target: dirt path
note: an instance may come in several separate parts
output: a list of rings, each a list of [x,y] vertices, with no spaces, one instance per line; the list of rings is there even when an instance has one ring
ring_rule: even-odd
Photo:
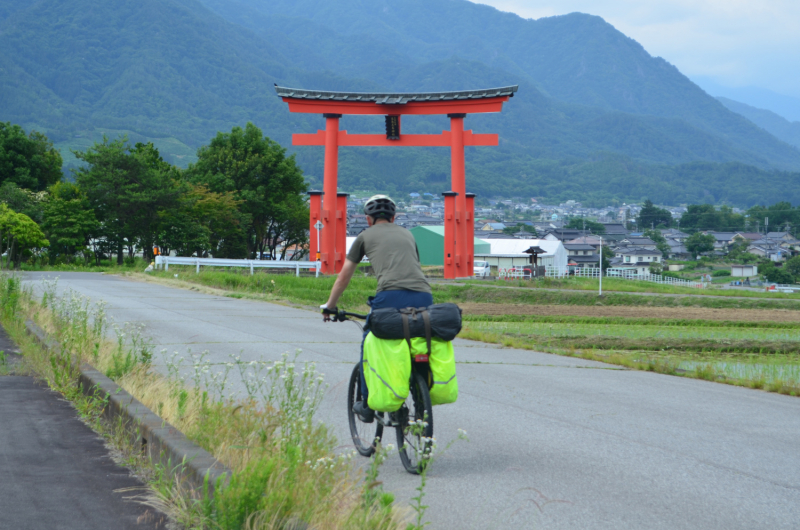
[[[528,305],[512,304],[463,303],[460,305],[466,314],[477,315],[522,315],[561,316],[616,317],[639,318],[688,319],[738,321],[763,321],[800,322],[800,311],[784,310],[719,309],[707,308],[682,307],[611,306]]]

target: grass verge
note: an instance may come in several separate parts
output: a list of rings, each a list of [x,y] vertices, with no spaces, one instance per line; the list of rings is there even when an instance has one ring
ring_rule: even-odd
[[[42,302],[35,301],[31,289],[22,289],[18,277],[4,277],[0,283],[0,316],[9,335],[21,346],[27,364],[53,388],[66,396],[97,430],[120,444],[124,455],[149,483],[149,491],[140,495],[140,500],[169,514],[181,527],[196,529],[267,529],[290,528],[387,529],[406,528],[406,514],[393,506],[393,497],[373,482],[365,485],[349,463],[349,455],[334,455],[335,441],[325,426],[311,421],[324,392],[324,381],[312,363],[300,367],[289,354],[276,363],[241,363],[236,357],[221,365],[208,362],[203,354],[170,357],[167,377],[151,368],[152,348],[139,327],[115,327],[116,341],[106,340],[109,325],[103,305],[91,304],[88,299],[70,291],[57,297],[55,282],[44,282]],[[165,420],[234,471],[229,484],[218,484],[215,496],[188,490],[169,478],[168,470],[151,464],[131,449],[126,451],[123,426],[103,426],[99,414],[104,404],[80,395],[77,384],[79,362],[89,362]],[[33,319],[61,347],[47,352],[24,334],[24,320]],[[246,389],[245,395],[233,399],[226,390],[231,373],[238,373]]]
[[[777,309],[800,310],[800,300],[719,298],[704,296],[648,296],[611,292],[599,297],[595,292],[581,291],[556,291],[522,288],[499,289],[476,282],[469,282],[463,285],[437,283],[432,286],[435,302],[512,304],[533,305],[567,305],[590,306],[596,305],[664,307],[697,307],[723,309]],[[173,267],[168,271],[156,271],[152,273],[129,273],[132,278],[157,280],[178,286],[189,284],[224,290],[227,296],[256,298],[267,301],[296,303],[307,307],[317,307],[327,299],[335,278],[329,276],[317,278],[270,274],[260,272],[253,275],[243,271],[204,269],[198,274],[190,267]],[[355,275],[339,303],[344,308],[357,311],[367,309],[366,302],[368,296],[374,295],[377,284],[375,277]],[[173,283],[176,279],[184,284]]]

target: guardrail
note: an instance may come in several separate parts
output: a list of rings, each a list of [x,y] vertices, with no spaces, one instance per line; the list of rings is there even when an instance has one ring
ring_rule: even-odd
[[[299,276],[301,269],[312,269],[316,271],[315,277],[319,276],[321,266],[321,262],[301,261],[265,260],[256,260],[209,258],[181,257],[166,256],[156,256],[155,263],[156,268],[163,266],[165,271],[169,270],[169,265],[194,265],[196,268],[196,273],[200,273],[200,266],[249,268],[251,275],[254,274],[254,268],[293,269],[296,271],[296,276]]]

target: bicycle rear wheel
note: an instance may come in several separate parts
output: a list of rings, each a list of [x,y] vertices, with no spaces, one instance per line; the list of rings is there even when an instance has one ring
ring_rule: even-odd
[[[383,425],[379,423],[377,417],[380,413],[376,412],[376,419],[371,423],[363,423],[353,411],[353,407],[356,401],[362,400],[362,396],[360,382],[361,378],[360,363],[357,363],[352,372],[348,389],[347,407],[349,425],[352,438],[357,451],[363,456],[368,457],[372,456],[375,450],[375,441],[382,437],[383,429]]]
[[[432,449],[432,444],[427,439],[433,438],[433,423],[432,408],[428,385],[421,374],[413,372],[410,381],[410,389],[408,398],[399,411],[395,413],[399,424],[396,429],[397,441],[401,460],[408,473],[417,474],[421,472],[424,459]],[[411,433],[408,426],[419,420],[423,421],[426,425],[421,429],[416,429],[416,433]]]

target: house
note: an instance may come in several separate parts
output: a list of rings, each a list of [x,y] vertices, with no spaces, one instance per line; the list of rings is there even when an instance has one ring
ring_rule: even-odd
[[[550,241],[566,241],[591,234],[592,233],[588,230],[558,228],[548,230],[546,234],[544,234],[543,238]]]
[[[685,260],[692,258],[691,254],[682,242],[677,240],[668,238],[666,241],[669,247],[669,251],[667,257],[669,259]]]
[[[743,241],[750,242],[758,240],[764,236],[758,232],[737,232],[733,238],[734,241]]]
[[[791,254],[790,250],[782,247],[778,244],[776,242],[765,239],[761,239],[753,242],[746,250],[748,252],[760,257],[764,257],[774,262],[782,261],[788,258]]]
[[[607,241],[611,246],[615,246],[617,242],[627,237],[629,232],[625,227],[623,223],[603,223],[605,229],[605,233],[603,236],[604,241]]]
[[[796,239],[788,232],[768,232],[766,235],[766,239],[773,240],[783,240],[787,241]]]
[[[564,247],[567,252],[570,265],[580,268],[595,268],[600,266],[600,257],[594,246],[588,244],[574,243],[563,243]]]
[[[650,250],[657,250],[657,246],[655,242],[651,239],[646,237],[640,237],[628,236],[617,243],[618,248],[644,248]]]
[[[649,274],[650,265],[662,262],[662,253],[658,250],[653,250],[642,247],[629,247],[627,248],[620,248],[615,251],[615,258],[610,262],[611,267],[616,268],[635,269],[637,275],[644,275]]]
[[[688,234],[684,233],[677,229],[671,228],[667,229],[661,230],[661,235],[667,239],[672,239],[681,242],[685,241],[689,236]]]
[[[714,250],[727,250],[735,241],[736,232],[721,232],[707,231],[703,234],[712,235],[715,239]]]
[[[482,231],[501,231],[507,227],[504,223],[496,222],[493,223],[486,223],[479,229]]]
[[[567,243],[572,244],[586,244],[591,245],[598,253],[601,244],[601,236],[591,235],[587,236],[584,236],[570,240],[564,243],[566,245]],[[603,239],[602,243],[606,243]]]

